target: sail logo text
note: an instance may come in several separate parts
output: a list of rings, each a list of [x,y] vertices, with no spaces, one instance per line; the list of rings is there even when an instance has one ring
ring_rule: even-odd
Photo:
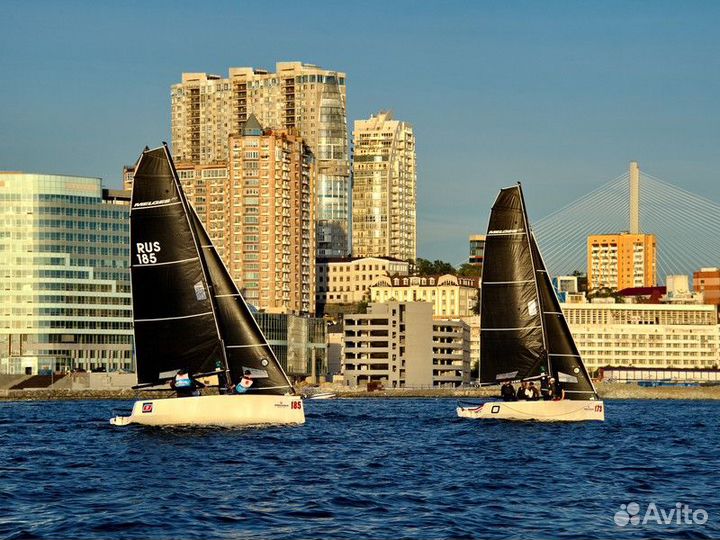
[[[177,200],[177,196],[172,198],[152,201],[136,202],[133,206],[134,208],[163,205],[170,203]]]
[[[157,253],[161,251],[161,246],[159,241],[152,241],[150,242],[140,242],[136,243],[136,256],[139,264],[152,264],[157,263]]]
[[[520,228],[522,229],[504,229],[488,230],[488,234],[510,234],[523,233],[524,229]]]
[[[617,526],[622,527],[629,525],[645,525],[649,523],[660,525],[704,525],[709,519],[707,511],[701,508],[693,510],[689,505],[679,502],[669,509],[658,507],[653,501],[648,506],[641,518],[641,509],[640,504],[633,502],[626,504],[620,504],[620,510],[614,514],[614,520]]]

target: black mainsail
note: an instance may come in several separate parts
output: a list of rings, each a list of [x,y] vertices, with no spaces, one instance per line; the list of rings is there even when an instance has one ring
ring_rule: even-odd
[[[131,205],[131,270],[138,382],[142,384],[158,384],[174,376],[178,369],[188,369],[194,373],[225,373],[229,383],[237,383],[244,373],[250,372],[253,382],[248,392],[258,394],[292,394],[292,385],[268,344],[197,215],[186,199],[167,147],[144,151],[136,167]]]
[[[482,285],[481,312],[481,358],[480,379],[482,383],[496,383],[506,380],[516,380],[538,377],[544,373],[554,376],[564,390],[568,399],[597,399],[597,395],[579,354],[557,299],[535,240],[530,230],[522,191],[519,185],[501,190],[492,209],[486,238]]]

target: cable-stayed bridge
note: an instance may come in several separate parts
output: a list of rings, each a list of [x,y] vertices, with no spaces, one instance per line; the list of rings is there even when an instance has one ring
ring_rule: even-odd
[[[634,162],[628,172],[615,178],[575,201],[535,222],[534,231],[550,275],[567,275],[577,270],[585,273],[587,269],[587,237],[592,234],[614,234],[638,228],[640,233],[655,234],[657,242],[657,279],[663,284],[667,275],[683,274],[692,276],[692,272],[702,267],[720,266],[720,204],[673,185],[652,175],[640,171]],[[637,171],[633,176],[633,165]]]

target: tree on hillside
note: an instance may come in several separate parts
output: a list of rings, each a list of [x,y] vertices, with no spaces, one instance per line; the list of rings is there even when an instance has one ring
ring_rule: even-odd
[[[467,277],[481,277],[482,266],[476,265],[469,263],[463,263],[459,268],[456,273],[458,276]]]
[[[449,263],[439,260],[432,262],[426,259],[421,258],[417,258],[415,262],[415,275],[422,276],[426,276],[447,274],[451,274],[455,275],[457,272],[455,268]]]

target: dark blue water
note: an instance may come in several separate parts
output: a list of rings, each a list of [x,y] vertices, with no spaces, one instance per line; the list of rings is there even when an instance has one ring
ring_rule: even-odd
[[[356,400],[306,401],[307,423],[300,427],[237,429],[166,429],[135,427],[115,428],[106,423],[113,410],[129,406],[123,402],[54,402],[0,403],[0,538],[418,538],[720,538],[720,402],[642,401],[608,402],[606,423],[538,424],[456,419],[453,400]],[[678,503],[707,512],[706,523],[658,523],[660,509],[667,515]],[[614,515],[631,502],[639,520],[653,503],[657,509],[644,524],[617,526]]]

